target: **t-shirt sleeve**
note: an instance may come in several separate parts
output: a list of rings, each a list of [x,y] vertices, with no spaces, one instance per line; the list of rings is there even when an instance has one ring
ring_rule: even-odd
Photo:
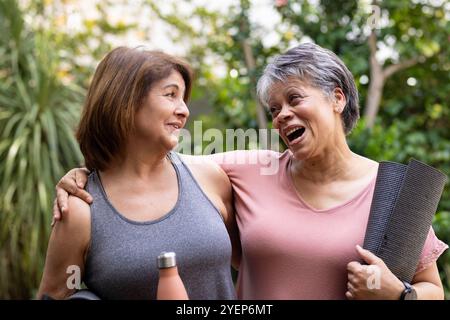
[[[432,227],[431,226],[428,234],[423,248],[418,266],[416,270],[416,274],[424,270],[430,266],[433,262],[437,261],[439,257],[449,246],[437,238]]]
[[[208,155],[206,157],[211,160],[215,162],[228,174],[229,174],[239,169],[239,166],[247,163],[247,159],[248,155],[247,154],[248,152],[244,150],[239,150],[237,151],[231,151],[227,152]]]
[[[230,178],[237,177],[243,175],[251,175],[250,171],[258,172],[259,174],[266,175],[274,174],[278,168],[277,163],[278,165],[280,154],[274,151],[268,150],[237,150],[227,152],[209,155],[205,156],[209,159],[217,163],[225,172]]]

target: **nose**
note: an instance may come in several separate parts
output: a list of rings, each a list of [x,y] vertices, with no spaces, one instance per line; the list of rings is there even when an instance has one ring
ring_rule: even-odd
[[[279,113],[276,118],[278,122],[285,122],[293,117],[293,114],[289,106],[289,105],[284,104],[286,105],[283,105]]]
[[[184,100],[180,100],[180,101],[176,109],[175,110],[176,115],[184,118],[188,118],[190,113],[189,114],[189,110]]]

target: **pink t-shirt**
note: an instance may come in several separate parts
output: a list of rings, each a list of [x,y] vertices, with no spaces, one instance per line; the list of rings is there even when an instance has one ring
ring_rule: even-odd
[[[363,244],[375,183],[375,178],[352,199],[342,204],[326,210],[315,210],[301,200],[297,194],[288,170],[291,154],[289,150],[281,154],[271,151],[257,150],[253,151],[235,151],[211,156],[224,170],[230,178],[234,191],[236,212],[242,247],[242,256],[238,279],[238,298],[243,299],[345,299],[347,276],[346,266],[351,261],[360,261],[355,246]],[[431,227],[425,244],[417,271],[423,270],[438,258],[448,245],[437,239]]]

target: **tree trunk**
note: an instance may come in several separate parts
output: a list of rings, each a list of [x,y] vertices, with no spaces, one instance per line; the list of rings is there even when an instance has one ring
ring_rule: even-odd
[[[250,77],[251,91],[251,95],[256,104],[257,121],[259,129],[267,129],[267,119],[266,114],[264,108],[260,103],[258,98],[257,98],[255,89],[256,87],[256,78],[255,74],[256,68],[255,60],[252,52],[251,47],[246,38],[242,42],[242,46],[243,48],[246,66]]]
[[[422,56],[415,57],[389,66],[383,69],[379,62],[376,59],[376,50],[377,52],[376,44],[377,38],[373,29],[368,39],[368,43],[370,50],[370,81],[366,101],[364,114],[366,121],[366,125],[368,128],[372,128],[375,122],[376,117],[378,113],[382,97],[384,85],[387,79],[395,73],[399,71],[410,67],[426,59]]]
[[[368,128],[372,128],[375,122],[376,117],[378,113],[382,95],[384,84],[383,78],[376,78],[370,81],[369,87],[366,100],[365,113],[366,124]]]
[[[381,100],[384,84],[384,80],[383,71],[380,64],[376,59],[376,36],[373,30],[369,37],[370,59],[370,81],[367,96],[366,98],[365,111],[364,115],[366,120],[366,124],[368,128],[372,128],[375,122]]]

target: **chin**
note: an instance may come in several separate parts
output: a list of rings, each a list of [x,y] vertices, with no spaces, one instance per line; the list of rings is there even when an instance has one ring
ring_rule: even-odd
[[[169,151],[170,151],[176,148],[178,144],[178,139],[172,138],[174,139],[171,139],[165,142],[165,144],[164,144],[168,150]]]

